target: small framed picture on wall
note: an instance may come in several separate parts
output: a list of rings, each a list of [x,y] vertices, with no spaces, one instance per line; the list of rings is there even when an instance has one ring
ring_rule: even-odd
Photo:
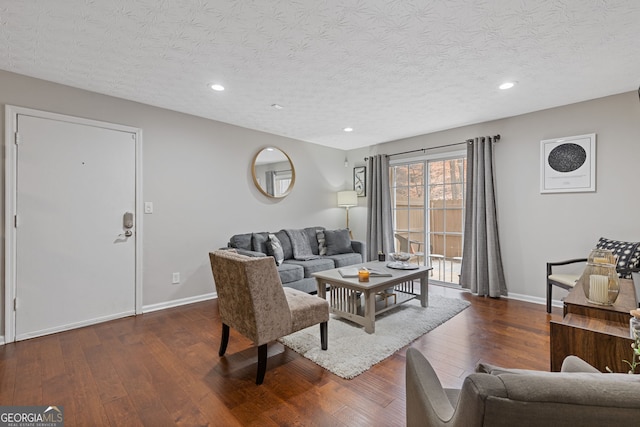
[[[359,167],[354,167],[353,172],[353,189],[357,192],[358,197],[366,197],[366,166],[361,166]]]

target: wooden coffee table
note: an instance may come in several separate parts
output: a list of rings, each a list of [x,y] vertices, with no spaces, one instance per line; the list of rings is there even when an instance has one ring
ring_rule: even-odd
[[[388,262],[373,261],[366,263],[347,267],[354,268],[366,267],[391,274],[391,277],[370,277],[369,282],[360,282],[357,277],[353,278],[346,278],[341,275],[338,268],[324,271],[313,274],[317,282],[318,296],[327,300],[327,288],[328,286],[330,312],[364,326],[366,333],[375,333],[375,316],[392,309],[412,299],[419,298],[422,307],[428,307],[428,274],[432,267],[420,266],[416,269],[410,270],[400,270],[386,267]],[[416,295],[414,285],[415,280],[420,280],[420,293]],[[361,303],[361,296],[364,301],[364,308]]]

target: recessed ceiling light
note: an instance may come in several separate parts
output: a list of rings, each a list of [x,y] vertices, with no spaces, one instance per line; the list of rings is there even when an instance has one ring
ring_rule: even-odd
[[[223,91],[225,90],[224,86],[223,86],[219,84],[211,84],[210,87],[212,90],[217,91]]]
[[[499,86],[499,89],[504,90],[509,89],[515,86],[516,82],[505,82]]]
[[[344,130],[342,131],[347,132],[352,132],[354,129],[350,127],[346,127],[342,129]]]
[[[272,104],[271,107],[273,107],[275,109],[280,110],[284,108],[281,105],[277,104]]]

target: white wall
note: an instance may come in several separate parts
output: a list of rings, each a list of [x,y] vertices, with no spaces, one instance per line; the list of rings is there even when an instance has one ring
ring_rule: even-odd
[[[637,187],[640,182],[640,102],[635,91],[571,105],[392,142],[349,152],[349,160],[354,163],[362,163],[364,156],[371,154],[391,153],[458,142],[477,136],[501,134],[501,141],[495,145],[495,165],[499,226],[502,254],[509,294],[513,297],[543,301],[545,297],[545,265],[546,261],[585,257],[601,236],[623,240],[640,241],[640,227],[638,219],[640,204]],[[596,193],[539,194],[540,158],[539,152],[541,139],[597,133]],[[366,210],[354,211],[352,223],[357,234],[363,235],[366,222]],[[558,299],[565,294],[559,290],[554,290],[554,298]]]
[[[230,235],[242,232],[320,225],[332,228],[344,226],[345,210],[336,207],[335,191],[352,188],[352,167],[365,164],[363,157],[378,153],[391,153],[461,141],[474,136],[501,134],[502,138],[495,148],[499,223],[507,284],[511,296],[543,299],[545,261],[586,256],[599,236],[638,241],[640,237],[637,215],[640,207],[635,187],[640,180],[640,104],[636,93],[632,92],[567,106],[387,143],[348,152],[349,166],[344,168],[345,152],[234,126],[0,71],[0,105],[9,104],[138,127],[144,131],[143,162],[143,200],[154,202],[155,213],[144,217],[144,262],[143,305],[150,306],[210,293],[214,290],[207,255],[210,250],[225,245]],[[576,194],[539,194],[539,140],[588,133],[597,133],[597,192]],[[278,146],[290,156],[296,168],[296,186],[287,198],[275,201],[265,198],[253,185],[249,163],[256,152],[266,145]],[[359,198],[359,206],[350,210],[350,223],[356,239],[364,239],[366,227],[366,198]],[[4,331],[4,280],[0,292],[0,331]],[[182,285],[170,285],[173,271],[181,272]],[[4,118],[3,114],[0,130],[4,136]]]
[[[255,231],[276,231],[282,228],[322,225],[332,229],[343,225],[344,210],[336,207],[335,192],[351,186],[344,164],[345,152],[295,140],[264,133],[68,87],[6,72],[0,70],[0,105],[7,104],[143,128],[143,200],[154,202],[154,214],[144,216],[143,305],[149,306],[211,293],[214,289],[208,258],[209,251],[225,245],[232,234]],[[278,147],[289,155],[296,169],[296,182],[291,194],[282,200],[267,199],[253,185],[250,163],[257,150],[269,145]],[[0,295],[0,337],[4,329],[4,279]],[[172,272],[181,272],[181,285],[171,285]],[[4,136],[4,114],[2,114],[1,131]]]

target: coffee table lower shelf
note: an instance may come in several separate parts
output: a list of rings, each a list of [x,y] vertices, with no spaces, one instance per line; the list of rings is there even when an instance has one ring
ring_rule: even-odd
[[[362,292],[350,290],[344,288],[330,287],[327,298],[330,306],[331,312],[346,318],[351,314],[362,316],[364,315],[364,306],[365,302]],[[389,290],[375,294],[375,315],[378,315],[394,308],[408,301],[415,299],[418,294],[394,290]],[[346,291],[352,291],[347,293]]]

